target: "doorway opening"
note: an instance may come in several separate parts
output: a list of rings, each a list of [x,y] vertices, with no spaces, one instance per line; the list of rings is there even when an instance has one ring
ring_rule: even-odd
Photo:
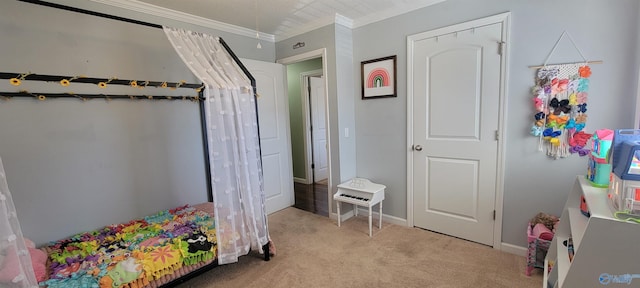
[[[286,66],[290,121],[291,151],[294,191],[295,202],[294,207],[328,217],[331,204],[330,198],[331,176],[329,137],[329,119],[326,68],[326,54],[325,49],[317,50],[279,60],[277,62]]]

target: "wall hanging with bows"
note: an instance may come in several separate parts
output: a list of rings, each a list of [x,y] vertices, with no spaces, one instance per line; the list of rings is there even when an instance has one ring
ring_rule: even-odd
[[[584,55],[577,46],[568,32],[564,31],[553,47],[542,66],[530,66],[530,68],[538,69],[535,79],[535,85],[533,89],[533,105],[535,109],[530,133],[534,136],[539,137],[538,148],[542,152],[546,146],[547,155],[555,159],[567,157],[571,154],[576,154],[583,156],[588,154],[587,142],[592,135],[585,132],[585,127],[587,119],[587,103],[591,72],[590,64],[599,64],[603,61],[588,61]],[[567,36],[585,62],[548,65],[548,61],[564,36]]]

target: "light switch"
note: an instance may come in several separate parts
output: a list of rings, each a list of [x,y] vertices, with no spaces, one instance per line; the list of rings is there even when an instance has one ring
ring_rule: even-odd
[[[349,128],[345,128],[344,131],[344,137],[347,138],[349,137]]]

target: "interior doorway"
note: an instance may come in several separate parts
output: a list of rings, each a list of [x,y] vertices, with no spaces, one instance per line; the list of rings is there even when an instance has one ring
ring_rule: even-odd
[[[295,207],[328,217],[330,209],[330,178],[331,172],[329,138],[329,118],[327,90],[326,63],[325,48],[297,55],[276,61],[286,66],[290,118],[291,144],[291,152],[293,176],[291,180],[294,184]]]
[[[326,124],[326,113],[324,79],[322,73],[322,69],[301,73],[301,76],[303,84],[301,93],[303,102],[304,117],[306,124],[304,127],[306,138],[305,144],[306,156],[305,166],[306,168],[306,177],[308,184],[316,183],[327,185],[328,175]]]

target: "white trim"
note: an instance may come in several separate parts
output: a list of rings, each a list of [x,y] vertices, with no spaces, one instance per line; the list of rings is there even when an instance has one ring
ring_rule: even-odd
[[[295,63],[307,60],[316,58],[321,57],[325,58],[326,56],[326,48],[322,48],[318,49],[299,54],[292,56],[280,59],[279,59],[275,62],[278,63],[286,65]],[[326,76],[327,69],[323,66],[323,74],[324,72]],[[325,64],[323,60],[323,65],[324,65]]]
[[[276,35],[276,41],[279,42],[314,30],[331,24],[335,24],[344,26],[348,28],[353,29],[377,22],[429,6],[446,1],[447,0],[432,0],[425,3],[419,3],[417,1],[407,4],[403,4],[404,7],[382,11],[377,13],[375,13],[353,20],[352,19],[337,13],[333,19],[327,18],[318,19],[314,22],[310,23],[306,25],[302,25],[296,29],[280,34]]]
[[[413,201],[414,197],[413,176],[413,154],[411,146],[414,142],[413,135],[413,97],[414,93],[413,88],[413,61],[414,43],[420,39],[429,38],[458,31],[470,29],[474,27],[483,26],[498,23],[502,24],[503,40],[505,43],[506,48],[502,55],[500,83],[499,118],[498,128],[500,132],[498,143],[495,204],[496,216],[494,223],[493,245],[494,249],[500,249],[501,246],[503,217],[503,205],[506,143],[506,127],[508,79],[509,43],[510,21],[510,11],[500,14],[436,29],[417,34],[411,35],[407,37],[407,142],[408,146],[407,153],[407,223],[409,227],[414,227],[414,216]]]
[[[231,33],[243,36],[255,38],[256,36],[256,30],[246,28],[198,16],[191,14],[162,7],[136,0],[89,0],[92,2],[98,3],[128,10],[149,15],[160,17],[173,20],[191,24],[203,27]],[[271,34],[260,32],[258,32],[258,39],[274,43],[275,41],[275,36]]]
[[[412,36],[408,36],[407,39],[407,103],[407,143],[408,147],[407,158],[407,225],[410,227],[414,227],[413,216],[414,215],[413,202],[414,189],[413,184],[413,155],[412,151],[414,141],[413,134],[413,105],[413,97],[414,93],[413,88],[413,69],[414,42]]]
[[[408,227],[407,219],[405,219],[390,215],[383,213],[383,222],[386,222],[391,224],[400,225],[398,226]],[[360,206],[358,206],[358,211],[359,215],[366,215],[368,218],[368,209],[366,209]],[[376,211],[372,211],[372,218],[374,219],[374,223],[375,223],[375,219],[378,219],[379,212]],[[383,224],[384,227],[384,223]]]
[[[501,251],[503,252],[512,254],[525,257],[527,256],[527,248],[507,243],[501,243],[500,248]]]
[[[304,140],[304,146],[306,178],[310,184],[313,182],[313,177],[311,165],[313,163],[312,154],[313,148],[311,140],[312,137],[310,127],[312,122],[310,118],[311,117],[309,99],[310,95],[308,93],[309,89],[307,78],[311,76],[322,76],[323,70],[321,69],[316,69],[318,70],[308,71],[300,73],[300,82],[302,102],[303,127],[305,135]],[[325,106],[325,111],[327,110]]]
[[[341,219],[341,221],[342,223],[347,220],[355,216],[354,211],[353,209],[347,212],[342,214]],[[337,213],[333,212],[331,214],[330,212],[329,218],[335,221],[337,226]]]
[[[351,19],[343,15],[336,13],[335,16],[335,24],[338,24],[346,27],[350,29],[353,29],[353,25],[354,21]]]
[[[383,213],[383,228],[385,223],[389,224],[400,225],[398,226],[408,227],[406,218],[404,219]],[[355,216],[354,210],[352,209],[347,212],[342,214],[341,219],[343,224],[347,220]],[[377,228],[377,221],[379,213],[372,210],[372,217],[373,219],[372,223],[374,223],[373,228]],[[368,209],[363,208],[358,205],[358,211],[359,215],[364,215],[368,218]],[[338,213],[330,213],[330,219],[337,221],[337,214]]]
[[[474,27],[483,26],[499,23],[503,23],[509,18],[510,12],[505,12],[505,13],[474,20],[440,28],[408,36],[408,42],[412,42],[418,39],[422,39],[449,34],[459,31],[466,30],[470,29]]]
[[[425,2],[423,1],[405,1],[405,4],[401,7],[395,9],[391,9],[385,10],[381,12],[369,15],[356,19],[353,24],[352,28],[356,28],[360,27],[387,19],[393,17],[413,11],[419,9],[437,4],[447,0],[432,0],[425,3],[417,3],[420,2]]]
[[[329,100],[328,95],[329,91],[328,86],[328,77],[327,52],[326,48],[322,48],[277,60],[276,62],[285,65],[291,64],[302,61],[319,57],[322,57],[322,69],[324,77],[323,77],[325,85],[325,107],[327,107],[326,123],[327,131],[327,143],[331,143],[331,135],[330,116],[332,112],[329,108]],[[329,217],[333,217],[332,209],[333,205],[332,193],[333,189],[332,172],[332,150],[331,145],[327,145],[328,185],[327,194]]]
[[[508,107],[509,76],[510,46],[510,11],[493,17],[499,17],[495,20],[501,20],[502,25],[504,48],[502,52],[501,74],[500,93],[500,105],[498,130],[500,134],[498,142],[496,181],[495,209],[496,213],[494,224],[494,247],[501,247],[502,236],[504,195],[506,158],[507,121]]]
[[[293,181],[296,183],[307,184],[311,184],[309,180],[302,178],[297,177],[293,177]]]

